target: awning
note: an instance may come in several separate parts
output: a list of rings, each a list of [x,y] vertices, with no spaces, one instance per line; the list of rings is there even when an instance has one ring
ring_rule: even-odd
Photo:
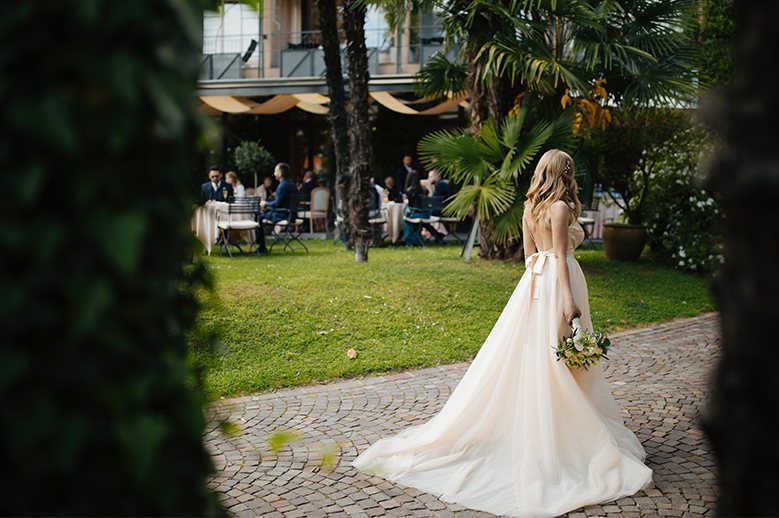
[[[437,115],[455,110],[462,103],[464,103],[464,98],[460,97],[450,98],[428,109],[419,111],[409,106],[412,103],[407,103],[395,97],[388,92],[370,92],[370,97],[383,106],[398,113],[410,115],[429,115],[427,116]]]
[[[330,109],[325,105],[329,103],[329,97],[316,93],[277,95],[262,103],[258,103],[248,98],[227,96],[201,96],[200,98],[209,108],[222,112],[238,114],[271,115],[281,113],[296,107],[304,111],[319,115],[327,115]],[[467,108],[467,102],[461,97],[449,98],[430,108],[423,110],[416,110],[410,106],[424,102],[430,102],[430,100],[405,101],[394,96],[388,92],[370,92],[370,99],[395,112],[408,115],[432,116],[454,111],[461,105]]]

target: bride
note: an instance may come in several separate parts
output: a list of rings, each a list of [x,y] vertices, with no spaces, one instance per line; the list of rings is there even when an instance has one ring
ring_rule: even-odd
[[[614,500],[650,486],[653,471],[643,464],[646,453],[635,435],[624,426],[618,407],[605,380],[600,363],[587,370],[573,369],[556,360],[553,348],[570,329],[572,318],[580,316],[582,330],[592,331],[586,282],[582,271],[572,252],[585,236],[576,219],[581,211],[572,157],[561,150],[550,150],[542,156],[534,173],[527,196],[523,218],[523,235],[527,268],[480,351],[440,412],[426,423],[374,443],[353,462],[356,468],[438,496],[444,501],[496,514],[523,517],[556,516],[583,506]]]

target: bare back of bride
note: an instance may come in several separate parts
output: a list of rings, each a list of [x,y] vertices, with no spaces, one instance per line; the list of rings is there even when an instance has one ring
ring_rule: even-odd
[[[583,506],[610,501],[632,494],[651,485],[652,472],[644,463],[646,453],[635,435],[626,428],[599,363],[588,370],[570,368],[556,359],[553,347],[570,329],[571,318],[579,315],[582,329],[592,331],[585,277],[572,253],[585,236],[577,221],[580,210],[572,158],[561,150],[550,150],[542,156],[534,173],[525,206],[523,234],[527,268],[475,359],[440,412],[423,425],[412,427],[395,436],[377,441],[354,461],[355,468],[439,496],[442,500],[497,514],[519,517],[557,516]]]

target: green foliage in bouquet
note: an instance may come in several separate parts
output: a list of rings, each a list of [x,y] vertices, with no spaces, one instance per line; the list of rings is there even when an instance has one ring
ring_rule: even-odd
[[[564,361],[566,365],[572,368],[577,368],[582,367],[586,370],[591,366],[597,363],[602,359],[608,359],[607,354],[611,343],[608,337],[603,333],[598,331],[591,333],[582,331],[578,325],[574,325],[574,330],[572,334],[561,339],[557,347],[554,347],[556,353],[557,361]]]
[[[223,514],[205,481],[212,465],[202,443],[204,424],[201,399],[193,389],[198,380],[188,365],[185,335],[197,315],[196,288],[205,284],[204,267],[185,266],[192,255],[190,175],[196,135],[201,131],[194,90],[200,56],[202,12],[198,2],[159,0],[63,2],[45,1],[4,4],[0,36],[0,92],[6,104],[0,115],[4,136],[0,144],[0,176],[6,188],[0,232],[4,263],[0,276],[0,324],[4,332],[0,354],[0,462],[6,474],[0,508],[2,515],[151,516]]]

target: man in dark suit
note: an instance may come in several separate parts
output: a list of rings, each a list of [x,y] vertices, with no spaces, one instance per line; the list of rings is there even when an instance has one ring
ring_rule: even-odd
[[[395,188],[401,193],[405,191],[406,185],[407,174],[413,170],[413,157],[410,155],[405,155],[403,158],[403,162],[400,167],[396,170],[395,177]]]
[[[284,163],[278,163],[274,171],[274,177],[280,182],[276,190],[274,199],[270,201],[262,201],[260,204],[262,219],[268,219],[272,221],[281,221],[289,218],[289,211],[280,209],[289,209],[292,195],[298,191],[295,184],[290,178],[290,168],[288,164]]]
[[[210,166],[208,174],[209,180],[201,185],[201,202],[204,203],[209,200],[222,201],[231,201],[233,198],[233,187],[222,179],[218,166]]]
[[[434,188],[433,196],[440,196],[444,197],[445,204],[448,198],[452,196],[452,190],[451,186],[448,181],[442,178],[440,174],[436,171],[432,171],[429,176]]]
[[[317,184],[315,176],[312,171],[306,171],[304,177],[304,181],[299,191],[302,196],[304,201],[308,202],[310,199],[311,191],[315,188]]]

